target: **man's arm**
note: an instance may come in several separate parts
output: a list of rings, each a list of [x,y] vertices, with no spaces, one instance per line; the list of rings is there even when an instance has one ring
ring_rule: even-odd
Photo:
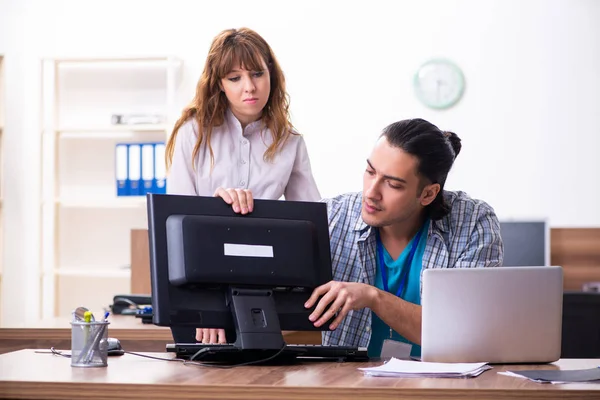
[[[382,320],[395,331],[408,340],[418,345],[421,345],[421,332],[422,310],[421,306],[406,301],[390,293],[374,288],[377,292],[375,296],[371,310]]]

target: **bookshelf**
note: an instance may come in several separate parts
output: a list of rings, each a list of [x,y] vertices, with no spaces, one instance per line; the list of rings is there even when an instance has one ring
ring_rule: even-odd
[[[138,143],[166,141],[173,125],[175,91],[179,81],[181,61],[173,57],[155,57],[86,59],[44,59],[41,66],[42,78],[42,135],[41,208],[42,246],[40,257],[43,304],[42,308],[43,318],[69,315],[72,309],[81,305],[98,310],[109,305],[114,295],[130,293],[130,229],[147,228],[145,196],[118,197],[116,193],[115,168],[115,147],[117,143]],[[114,123],[113,114],[156,116],[155,123],[123,125]]]

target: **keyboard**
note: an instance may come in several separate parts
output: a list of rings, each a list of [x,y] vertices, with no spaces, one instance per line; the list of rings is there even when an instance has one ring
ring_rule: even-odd
[[[294,359],[310,359],[329,360],[353,362],[368,361],[367,349],[350,346],[337,346],[289,344],[281,351],[272,349],[256,350],[241,349],[231,344],[174,343],[176,344],[167,344],[166,349],[167,352],[174,352],[178,358],[189,359],[193,357],[194,361],[205,362],[213,362],[236,363],[259,361],[277,355],[274,359],[276,361],[288,362]]]

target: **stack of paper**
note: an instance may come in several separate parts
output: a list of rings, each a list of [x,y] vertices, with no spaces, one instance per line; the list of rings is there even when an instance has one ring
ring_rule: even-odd
[[[478,376],[483,372],[491,368],[487,363],[437,363],[399,360],[395,358],[391,358],[388,362],[378,367],[366,368],[358,368],[367,375],[371,376],[394,377],[400,377],[404,378],[415,377],[422,378],[426,377],[445,378],[469,378]]]

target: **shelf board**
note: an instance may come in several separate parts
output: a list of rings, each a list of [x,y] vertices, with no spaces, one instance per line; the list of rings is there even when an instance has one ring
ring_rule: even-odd
[[[165,68],[171,66],[180,66],[183,62],[181,60],[175,57],[165,56],[159,56],[139,57],[136,56],[132,57],[102,58],[57,58],[48,61],[54,61],[59,68],[95,68],[99,66],[105,67],[124,68],[122,67],[137,68],[142,68],[146,67],[155,68]]]
[[[54,131],[61,135],[69,134],[74,136],[73,137],[79,136],[84,136],[87,134],[93,134],[129,132],[162,132],[167,130],[167,124],[134,124],[132,125],[114,125],[102,126],[74,127],[60,127]]]
[[[129,268],[117,269],[113,267],[108,268],[97,268],[99,267],[92,268],[88,267],[80,268],[72,268],[65,267],[61,268],[56,268],[53,272],[55,276],[83,277],[92,277],[115,278],[129,278],[131,275],[131,271]]]
[[[55,203],[64,208],[77,208],[100,209],[106,209],[137,208],[146,206],[146,200],[145,196],[125,196],[121,198],[111,198],[103,199],[91,198],[87,199],[83,198],[75,198],[71,199],[63,198],[56,199]]]

